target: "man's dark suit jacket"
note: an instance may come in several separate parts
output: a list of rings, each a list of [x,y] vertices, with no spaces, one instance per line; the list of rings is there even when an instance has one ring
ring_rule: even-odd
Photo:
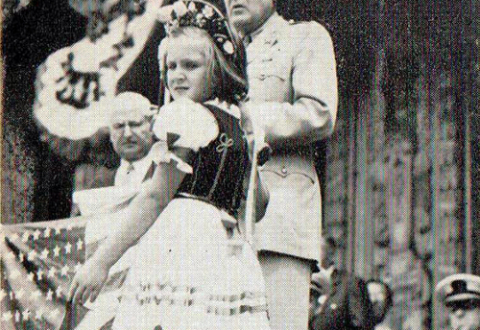
[[[361,279],[344,271],[335,271],[332,280],[332,292],[326,301],[323,309],[319,314],[315,314],[310,321],[310,330],[372,330],[374,327],[373,321],[372,306],[368,294],[366,283]]]

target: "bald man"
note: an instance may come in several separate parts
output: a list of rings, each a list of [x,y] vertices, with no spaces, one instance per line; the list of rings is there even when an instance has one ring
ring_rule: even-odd
[[[147,98],[137,93],[129,92],[125,92],[116,96],[115,98],[109,105],[111,111],[109,127],[110,133],[110,138],[115,152],[119,155],[121,160],[120,165],[115,174],[114,186],[126,192],[135,191],[139,188],[142,182],[153,174],[153,163],[149,154],[155,139],[153,134],[150,129],[152,119],[151,104]],[[74,207],[73,216],[80,215],[87,215],[98,211],[97,206],[90,209],[89,205],[95,205],[95,203],[82,203],[90,193],[80,191],[74,193],[73,197]],[[82,208],[82,204],[88,206]]]
[[[143,181],[147,180],[153,174],[154,168],[153,160],[150,151],[156,141],[151,130],[152,116],[151,105],[148,99],[137,93],[125,92],[116,96],[109,106],[111,111],[109,128],[111,141],[115,151],[121,158],[121,163],[115,175],[115,187],[110,190],[91,195],[93,192],[79,192],[73,195],[75,200],[84,202],[79,204],[90,206],[85,208],[80,207],[83,215],[99,213],[99,199],[113,204],[138,191]],[[90,310],[75,329],[79,330],[99,329],[112,319],[115,314],[121,290],[121,286],[116,289],[103,292],[94,303],[87,303],[86,307]],[[87,225],[85,235],[85,240],[87,244],[87,254],[91,254],[88,250],[91,243],[100,242],[115,231],[119,224],[119,218],[115,223],[108,213],[103,217],[98,217]],[[131,248],[110,270],[110,276],[124,276],[124,271],[130,266],[131,260],[136,256]]]
[[[139,94],[131,92],[125,92],[120,94],[115,98],[110,123],[110,138],[115,151],[121,157],[121,163],[115,177],[115,186],[125,186],[130,185],[134,187],[139,186],[150,173],[152,170],[152,159],[148,156],[151,148],[154,142],[154,136],[150,129],[152,120],[151,105],[148,99]]]

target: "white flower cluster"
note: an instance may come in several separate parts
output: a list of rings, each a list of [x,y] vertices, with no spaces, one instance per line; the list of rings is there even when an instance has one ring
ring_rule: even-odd
[[[215,12],[212,6],[207,4],[199,3],[204,5],[200,6],[201,10],[199,9],[194,1],[187,2],[180,0],[170,5],[161,7],[157,13],[157,20],[167,26],[167,31],[172,28],[177,28],[180,24],[180,20],[189,14],[191,15],[192,25],[196,26],[200,28],[205,28],[206,24],[206,20],[214,19]],[[230,55],[234,54],[234,47],[231,41],[223,37],[218,37],[217,40],[224,52]]]
[[[164,6],[159,9],[157,13],[157,20],[163,23],[170,23],[174,20],[177,20],[182,17],[189,12],[193,13],[197,11],[197,8],[194,2],[189,2],[188,8],[184,1],[180,0],[171,5]],[[210,18],[214,16],[214,11],[211,6],[205,5],[201,13],[200,11],[197,15],[198,18],[204,18],[202,17]]]

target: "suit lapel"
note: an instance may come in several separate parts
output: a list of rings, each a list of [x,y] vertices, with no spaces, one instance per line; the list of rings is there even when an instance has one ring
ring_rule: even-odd
[[[143,182],[147,181],[147,180],[152,178],[155,170],[157,166],[153,160],[145,175],[142,181]]]

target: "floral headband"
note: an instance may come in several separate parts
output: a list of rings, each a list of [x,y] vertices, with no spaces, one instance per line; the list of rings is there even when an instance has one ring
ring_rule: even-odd
[[[157,16],[157,20],[164,24],[167,34],[174,29],[180,27],[192,26],[205,30],[209,33],[217,47],[222,51],[227,60],[232,60],[235,56],[235,45],[233,35],[226,19],[219,9],[207,2],[202,0],[180,0],[170,5],[161,7],[158,11]]]

